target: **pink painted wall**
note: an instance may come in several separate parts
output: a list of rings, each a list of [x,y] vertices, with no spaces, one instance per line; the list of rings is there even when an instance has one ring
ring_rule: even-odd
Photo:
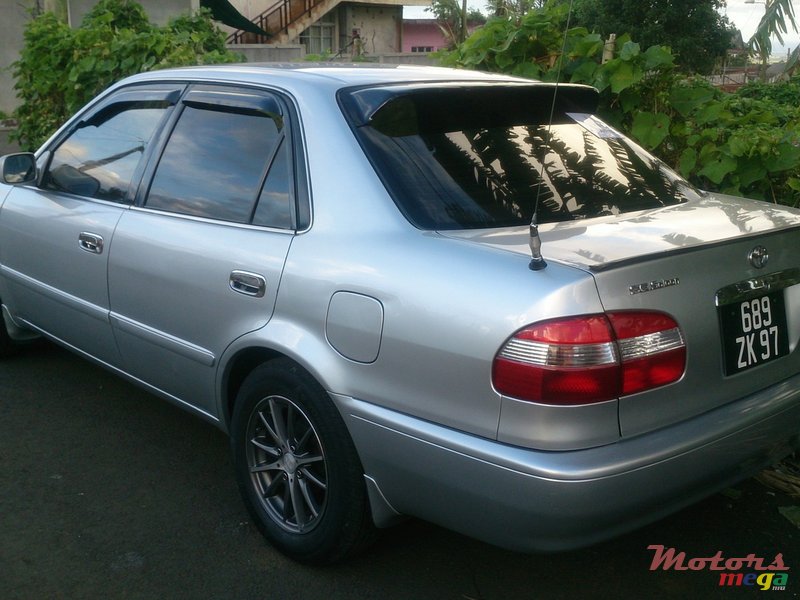
[[[439,49],[446,48],[447,44],[441,31],[435,20],[429,19],[407,19],[403,21],[403,37],[402,52],[411,52],[413,47],[432,47],[434,51]]]

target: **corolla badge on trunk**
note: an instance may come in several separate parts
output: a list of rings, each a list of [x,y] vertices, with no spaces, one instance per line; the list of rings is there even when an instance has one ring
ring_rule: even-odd
[[[679,285],[680,281],[676,276],[675,278],[670,278],[641,283],[629,286],[629,291],[631,295],[634,295]]]

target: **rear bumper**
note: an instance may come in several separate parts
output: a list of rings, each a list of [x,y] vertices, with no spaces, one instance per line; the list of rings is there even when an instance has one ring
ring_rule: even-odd
[[[609,445],[577,451],[549,452],[520,448],[473,436],[347,397],[334,396],[357,446],[367,476],[373,480],[390,506],[399,513],[415,516],[500,546],[519,551],[548,551],[569,549],[601,541],[660,518],[748,476],[800,446],[800,374],[781,383],[684,422]]]

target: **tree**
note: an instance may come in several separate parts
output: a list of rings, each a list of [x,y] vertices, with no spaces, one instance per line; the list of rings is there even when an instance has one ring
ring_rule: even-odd
[[[627,33],[644,47],[655,45],[666,45],[672,48],[679,66],[683,71],[705,74],[711,71],[717,58],[724,56],[731,43],[735,30],[728,20],[716,10],[724,6],[724,0],[574,0],[573,23],[601,34],[605,37],[613,33],[619,35]]]
[[[15,112],[19,125],[13,137],[25,148],[35,148],[51,135],[71,114],[112,83],[130,74],[172,66],[235,62],[243,57],[226,50],[224,34],[214,25],[205,9],[196,14],[176,17],[163,27],[152,25],[142,7],[132,0],[101,0],[85,16],[80,26],[74,29],[50,12],[43,12],[26,25],[24,36],[25,43],[19,60],[12,64],[17,94],[22,102]]]
[[[764,15],[761,20],[756,31],[748,43],[751,55],[758,55],[761,59],[761,80],[765,80],[768,60],[772,50],[771,38],[774,36],[783,44],[782,34],[788,33],[787,21],[796,33],[798,29],[794,14],[793,0],[765,0],[766,5]],[[796,50],[795,55],[799,54]]]
[[[535,8],[542,8],[547,0],[488,0],[486,8],[491,16],[518,19],[523,15]]]
[[[474,9],[466,9],[465,3],[460,0],[432,0],[431,6],[425,10],[433,13],[444,36],[450,48],[464,41],[468,34],[468,23],[486,23],[486,18],[481,12]]]
[[[494,18],[451,52],[440,57],[444,64],[543,80],[590,84],[601,92],[598,114],[617,128],[627,133],[701,188],[764,199],[800,207],[800,107],[797,103],[797,78],[790,83],[749,89],[746,95],[727,94],[711,86],[706,80],[675,72],[672,52],[666,46],[654,46],[644,49],[626,34],[618,35],[613,46],[611,59],[605,56],[606,44],[600,34],[569,25],[568,4],[550,2],[542,9],[532,10],[517,20]],[[622,164],[627,160],[622,153],[616,153]]]

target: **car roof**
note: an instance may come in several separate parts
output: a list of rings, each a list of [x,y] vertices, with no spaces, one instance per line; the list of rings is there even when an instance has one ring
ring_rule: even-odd
[[[368,63],[343,64],[306,62],[302,63],[253,63],[217,65],[168,69],[139,74],[123,80],[120,84],[150,81],[171,80],[213,81],[234,83],[273,84],[288,88],[310,84],[337,89],[344,87],[419,82],[515,82],[533,83],[531,81],[510,76],[458,69],[409,65],[391,65]]]

